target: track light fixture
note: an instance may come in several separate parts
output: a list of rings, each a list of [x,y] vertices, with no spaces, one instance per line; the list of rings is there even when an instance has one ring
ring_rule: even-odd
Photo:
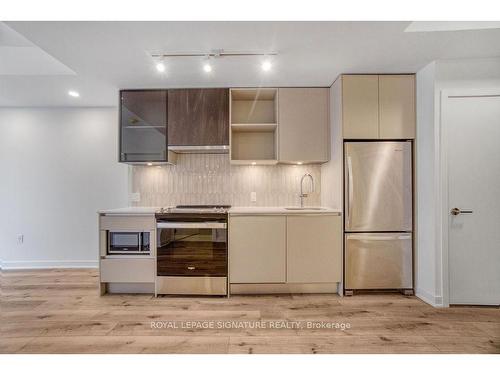
[[[212,67],[210,63],[210,56],[208,55],[207,54],[206,59],[203,65],[203,69],[206,73],[210,73],[212,71]]]
[[[160,57],[157,62],[156,64],[156,68],[158,72],[163,73],[165,72],[166,68],[163,57]]]
[[[176,53],[152,53],[151,56],[156,62],[156,69],[160,72],[164,72],[166,68],[164,62],[164,58],[200,57],[204,57],[203,68],[204,72],[209,73],[213,71],[213,67],[210,61],[211,58],[234,57],[262,57],[266,58],[261,63],[261,69],[266,72],[272,70],[272,65],[271,56],[276,56],[278,52],[257,52],[225,51],[222,49],[215,49],[208,52]]]

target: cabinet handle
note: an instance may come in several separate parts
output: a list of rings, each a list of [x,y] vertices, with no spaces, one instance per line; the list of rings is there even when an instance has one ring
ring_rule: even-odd
[[[190,270],[194,270],[197,268],[194,266],[188,266],[187,269]]]

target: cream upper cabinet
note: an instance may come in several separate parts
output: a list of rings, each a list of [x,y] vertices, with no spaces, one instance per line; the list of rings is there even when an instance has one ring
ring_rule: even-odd
[[[379,135],[380,139],[411,139],[415,138],[415,79],[414,75],[379,75],[379,114],[380,124]]]
[[[278,97],[279,125],[279,162],[325,162],[329,160],[329,88],[280,88]]]
[[[379,115],[378,110],[379,106],[378,99],[378,75],[344,75],[342,78],[342,107],[343,129],[343,135],[344,139],[377,139],[379,135]]]
[[[287,282],[292,283],[303,283],[340,282],[342,277],[342,217],[330,215],[310,215],[306,216],[287,216]]]
[[[343,139],[415,139],[415,75],[342,75],[342,111]]]
[[[229,274],[231,283],[284,283],[286,279],[286,216],[235,216],[230,218],[229,223]]]

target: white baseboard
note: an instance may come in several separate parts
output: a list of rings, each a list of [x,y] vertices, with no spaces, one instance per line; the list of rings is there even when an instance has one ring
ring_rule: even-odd
[[[426,291],[417,288],[415,292],[416,297],[429,304],[434,307],[444,307],[443,304],[443,300],[442,296],[435,296],[432,294]]]
[[[22,261],[3,261],[0,263],[0,267],[2,270],[29,269],[38,269],[61,268],[98,268],[98,260],[48,260],[26,261]]]

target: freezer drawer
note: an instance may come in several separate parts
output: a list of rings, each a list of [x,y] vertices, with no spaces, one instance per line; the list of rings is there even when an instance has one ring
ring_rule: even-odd
[[[345,228],[347,232],[410,232],[412,228],[412,171],[411,142],[385,142],[348,142],[344,143],[345,157],[345,205],[346,215]]]
[[[412,289],[412,238],[411,233],[354,233],[356,234],[345,234],[345,289]]]

